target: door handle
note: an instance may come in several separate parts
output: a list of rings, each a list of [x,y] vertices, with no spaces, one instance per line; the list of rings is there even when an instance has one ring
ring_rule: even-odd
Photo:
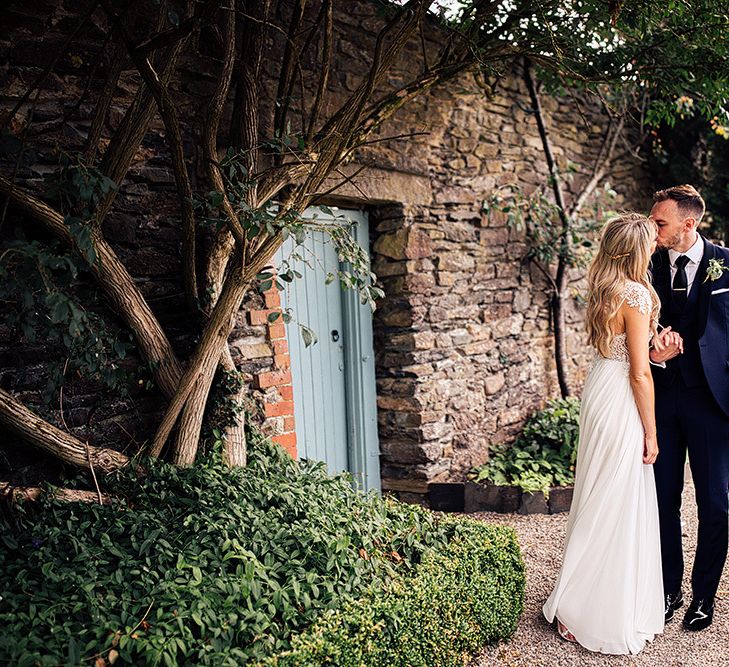
[[[335,329],[331,331],[331,338],[333,342],[338,342],[339,338],[339,334],[338,330]]]

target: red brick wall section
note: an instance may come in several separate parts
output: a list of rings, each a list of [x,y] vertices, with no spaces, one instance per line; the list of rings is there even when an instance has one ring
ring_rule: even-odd
[[[272,440],[280,445],[293,457],[297,457],[292,380],[289,350],[284,322],[280,316],[272,322],[267,321],[269,314],[276,312],[282,313],[279,293],[275,286],[264,293],[265,309],[249,310],[250,325],[266,324],[267,337],[270,342],[273,354],[273,369],[254,374],[254,385],[265,392],[264,413],[267,422],[276,420],[280,423],[275,430]]]

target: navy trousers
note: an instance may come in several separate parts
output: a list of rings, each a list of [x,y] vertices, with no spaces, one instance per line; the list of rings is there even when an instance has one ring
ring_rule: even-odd
[[[687,387],[679,376],[668,386],[656,385],[656,414],[659,454],[654,467],[659,510],[664,590],[665,594],[673,594],[681,589],[684,568],[680,514],[686,457],[687,453],[695,488],[699,523],[697,548],[692,575],[692,591],[694,599],[712,598],[717,590],[726,558],[729,532],[729,417],[719,408],[707,385]]]

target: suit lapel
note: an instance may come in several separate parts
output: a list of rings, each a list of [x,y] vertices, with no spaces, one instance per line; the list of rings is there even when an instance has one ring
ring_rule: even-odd
[[[658,250],[652,257],[651,269],[653,274],[653,284],[661,302],[665,306],[670,303],[671,299],[670,274],[670,265],[667,251],[663,250]]]
[[[699,328],[698,332],[699,338],[703,335],[708,317],[708,313],[711,294],[711,281],[706,280],[707,270],[709,260],[715,258],[716,250],[715,246],[703,237],[702,238],[704,245],[704,252],[695,277],[694,282],[698,282],[697,286],[700,290],[698,296],[698,320]]]

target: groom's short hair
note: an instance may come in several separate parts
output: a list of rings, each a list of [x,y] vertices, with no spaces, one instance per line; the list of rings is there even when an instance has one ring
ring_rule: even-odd
[[[686,184],[668,188],[655,192],[653,198],[655,203],[670,200],[675,201],[679,209],[684,215],[693,217],[699,222],[703,216],[705,211],[705,202],[697,190],[691,185]]]

